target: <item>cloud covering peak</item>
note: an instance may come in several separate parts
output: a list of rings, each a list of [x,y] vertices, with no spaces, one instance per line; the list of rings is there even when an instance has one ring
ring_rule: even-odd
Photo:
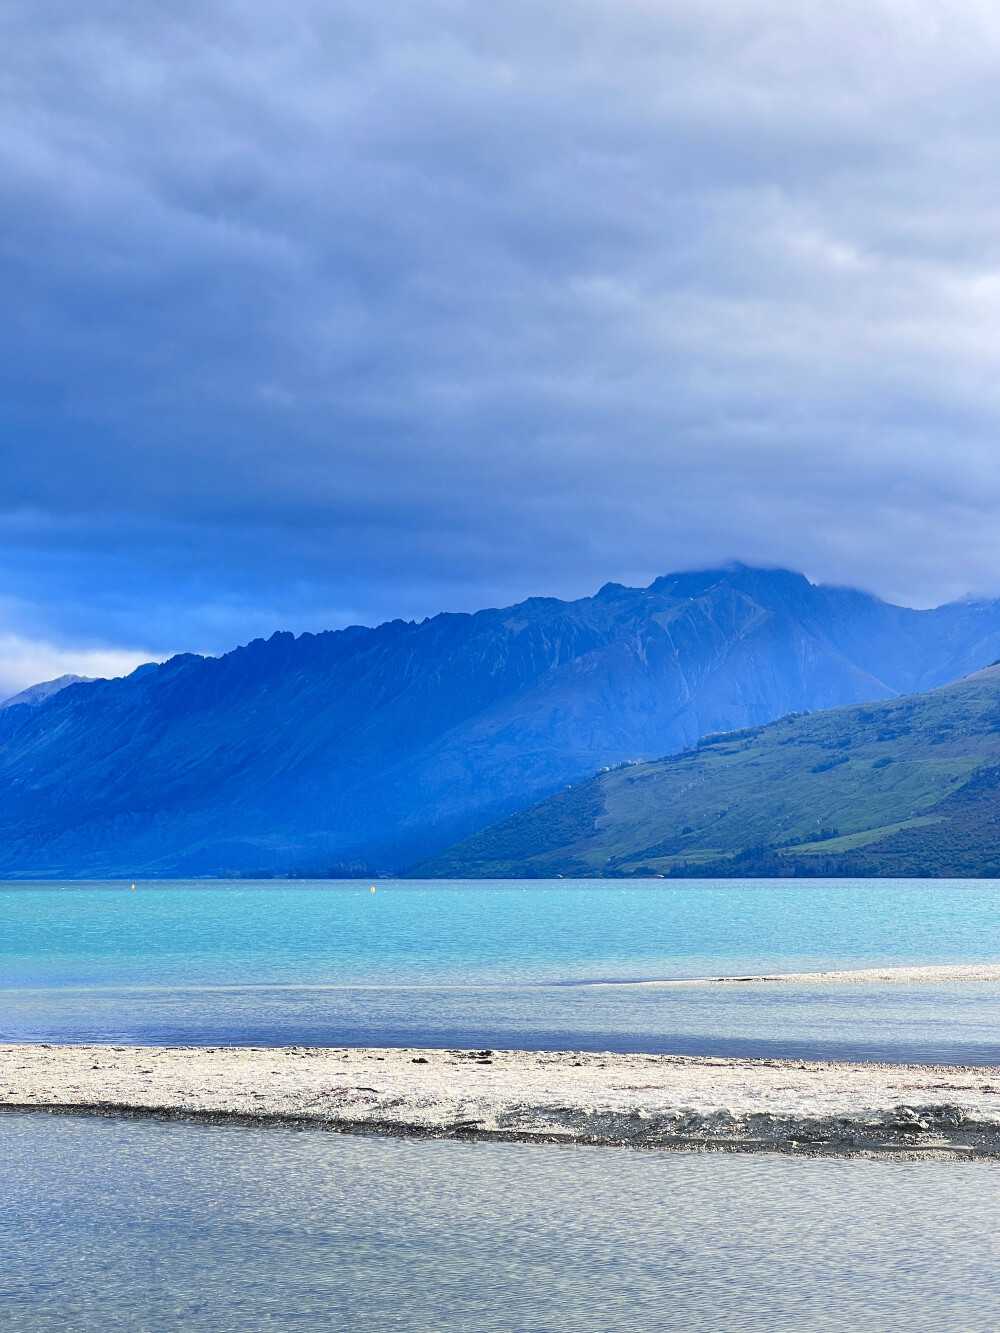
[[[218,650],[252,634],[511,601],[529,593],[580,594],[610,579],[640,583],[670,569],[739,559],[785,565],[918,604],[1000,586],[998,408],[1000,357],[1000,16],[979,2],[665,4],[648,0],[475,4],[454,0],[172,4],[1,0],[3,105],[0,115],[0,272],[6,307],[0,330],[0,554],[8,633],[117,651]]]

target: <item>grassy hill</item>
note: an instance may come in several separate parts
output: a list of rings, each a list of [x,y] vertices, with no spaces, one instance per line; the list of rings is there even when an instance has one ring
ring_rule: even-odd
[[[655,762],[627,764],[608,769],[481,832],[413,868],[413,874],[447,877],[693,875],[1000,875],[1000,666],[996,665],[931,692],[804,715],[790,715],[768,725],[703,737],[696,747]]]

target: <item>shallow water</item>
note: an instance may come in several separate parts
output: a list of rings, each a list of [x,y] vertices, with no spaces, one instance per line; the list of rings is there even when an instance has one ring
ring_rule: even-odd
[[[990,1163],[900,1163],[647,1153],[630,1150],[383,1140],[300,1132],[57,1117],[0,1115],[1,1203],[0,1326],[12,1333],[106,1333],[111,1330],[255,1333],[259,1330],[568,1333],[738,1330],[747,1333],[823,1333],[827,1330],[987,1333],[1000,1326],[1000,1166]]]
[[[890,965],[1000,961],[1000,883],[993,881],[764,881],[546,883],[542,882],[408,883],[348,884],[159,883],[148,885],[0,884],[0,1040],[181,1043],[483,1045],[992,1063],[1000,1062],[1000,986],[980,983],[701,987],[665,990],[581,983]]]

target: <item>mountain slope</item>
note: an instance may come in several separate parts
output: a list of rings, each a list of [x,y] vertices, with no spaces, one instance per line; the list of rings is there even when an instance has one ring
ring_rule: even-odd
[[[1000,656],[1000,603],[983,603],[917,611],[894,607],[855,591],[814,586],[799,574],[737,568],[659,578],[647,590],[608,585],[595,596],[570,603],[538,598],[504,609],[311,635],[276,634],[214,660],[184,655],[117,680],[72,684],[35,707],[14,703],[0,711],[0,875],[199,874],[318,868],[356,862],[390,870],[410,863],[605,765],[677,751],[707,731],[759,724],[791,710],[825,708],[937,685]]]
[[[449,876],[693,874],[829,874],[980,875],[1000,872],[1000,665],[929,693],[781,719],[767,726],[705,737],[695,748],[657,762],[623,766],[600,774],[477,834],[416,868],[414,873]]]

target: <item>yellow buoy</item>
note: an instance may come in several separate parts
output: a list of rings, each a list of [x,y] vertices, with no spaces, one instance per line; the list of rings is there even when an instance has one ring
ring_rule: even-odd
[[[375,889],[375,886],[373,885],[370,890],[373,894],[376,890]]]

